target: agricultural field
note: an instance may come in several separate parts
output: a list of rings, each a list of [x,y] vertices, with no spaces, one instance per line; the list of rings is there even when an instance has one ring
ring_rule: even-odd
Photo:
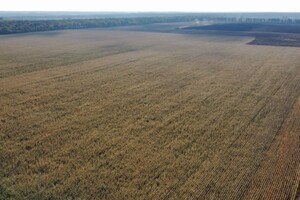
[[[216,34],[234,35],[249,36],[255,37],[255,39],[247,44],[259,45],[282,46],[296,47],[300,47],[300,24],[278,23],[221,23],[219,24],[201,25],[195,26],[191,25],[184,28],[183,29],[193,30],[197,30],[203,32],[211,31]]]
[[[296,199],[300,192],[300,48],[248,45],[254,38],[248,37],[144,32],[138,31],[90,29],[86,30],[71,30],[0,36],[0,199],[271,199]]]

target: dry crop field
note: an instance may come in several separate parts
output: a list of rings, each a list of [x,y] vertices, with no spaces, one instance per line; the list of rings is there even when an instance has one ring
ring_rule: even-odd
[[[165,33],[157,33],[109,30],[74,30],[5,36],[0,38],[0,199],[271,199],[295,199],[299,183],[300,167],[300,48],[245,45],[253,38],[239,37],[214,37]]]

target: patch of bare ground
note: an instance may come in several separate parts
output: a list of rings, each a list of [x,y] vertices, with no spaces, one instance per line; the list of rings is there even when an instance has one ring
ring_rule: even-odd
[[[256,37],[255,38],[255,39],[247,44],[254,45],[259,45],[278,46],[299,47],[300,47],[300,34],[292,34],[287,33],[283,34],[284,33],[279,34],[271,33],[257,33],[252,35]]]

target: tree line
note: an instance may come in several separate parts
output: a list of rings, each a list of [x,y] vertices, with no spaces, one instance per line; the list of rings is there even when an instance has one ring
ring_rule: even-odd
[[[118,18],[84,19],[72,19],[50,20],[0,20],[0,34],[24,33],[29,32],[45,31],[56,30],[73,29],[94,28],[99,28],[119,26],[138,25],[156,23],[183,22],[181,21],[192,21],[196,17],[181,16],[179,17],[149,17],[127,18]]]
[[[198,16],[200,17],[194,15],[190,16],[182,16],[160,17],[143,17],[121,18],[106,18],[84,19],[71,19],[49,20],[4,20],[0,17],[0,34],[5,34],[22,33],[44,31],[57,30],[72,29],[95,28],[99,28],[119,26],[138,25],[148,24],[155,23],[161,23],[180,22],[197,20],[200,21],[209,21],[238,22],[242,22],[240,21],[251,23],[251,22],[272,23],[300,23],[299,19],[294,20],[288,19],[270,19],[248,18],[239,18],[217,17],[208,17]]]

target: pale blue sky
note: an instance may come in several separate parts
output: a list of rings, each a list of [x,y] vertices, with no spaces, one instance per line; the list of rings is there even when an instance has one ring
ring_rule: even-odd
[[[106,0],[108,1],[90,0],[79,1],[69,0],[0,0],[0,11],[169,11],[202,12],[279,12],[300,12],[300,0],[223,0],[186,0],[182,1],[174,0],[143,0]]]

